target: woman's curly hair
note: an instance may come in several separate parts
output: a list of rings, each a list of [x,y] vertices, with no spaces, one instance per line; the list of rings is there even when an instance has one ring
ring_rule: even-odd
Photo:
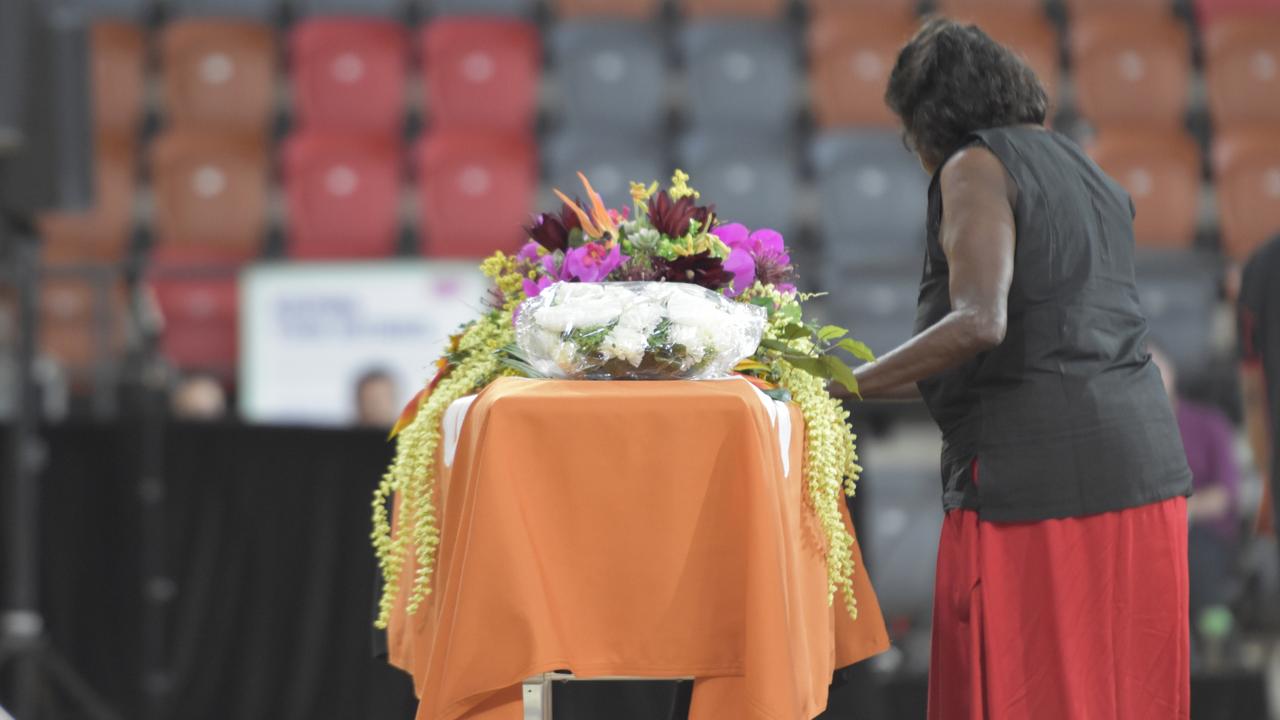
[[[903,120],[907,142],[928,164],[939,165],[963,146],[967,136],[977,130],[1028,123],[1044,124],[1048,110],[1048,96],[1036,75],[1016,54],[992,39],[976,26],[962,24],[943,18],[935,18],[927,21],[901,51],[890,76],[885,98],[887,105]]]

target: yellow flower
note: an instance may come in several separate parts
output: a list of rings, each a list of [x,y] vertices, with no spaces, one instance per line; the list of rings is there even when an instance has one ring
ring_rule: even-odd
[[[674,200],[678,200],[685,197],[690,197],[696,199],[700,198],[700,193],[688,185],[690,176],[681,169],[677,169],[673,174],[670,188],[668,191],[669,196]]]
[[[646,187],[643,183],[632,181],[630,184],[630,195],[636,205],[640,206],[647,202],[650,197],[658,190],[658,183],[655,181]]]

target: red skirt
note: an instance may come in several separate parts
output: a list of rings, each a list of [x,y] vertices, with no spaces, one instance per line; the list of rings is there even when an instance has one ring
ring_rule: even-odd
[[[1139,718],[1186,720],[1190,715],[1189,632],[1186,501],[1180,497],[1144,506],[1092,516],[1023,523],[982,522],[974,511],[956,510],[947,513],[941,534],[936,582],[928,714],[930,720],[1128,720]]]

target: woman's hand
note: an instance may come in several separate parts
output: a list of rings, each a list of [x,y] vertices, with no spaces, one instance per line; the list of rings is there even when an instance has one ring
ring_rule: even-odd
[[[1007,322],[1007,299],[1013,276],[1016,231],[1013,210],[1016,199],[1016,187],[997,157],[984,147],[976,146],[958,152],[943,166],[940,179],[943,213],[940,242],[949,264],[951,312],[937,323],[890,353],[855,370],[863,399],[895,399],[918,382],[964,363],[979,353],[995,348],[1004,340]]]

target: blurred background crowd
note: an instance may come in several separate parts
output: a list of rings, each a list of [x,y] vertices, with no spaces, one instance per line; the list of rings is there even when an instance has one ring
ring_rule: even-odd
[[[1280,230],[1280,0],[171,0],[49,0],[48,12],[82,12],[87,26],[94,196],[86,208],[42,213],[28,230],[40,240],[38,303],[33,318],[20,317],[11,273],[0,273],[0,423],[18,413],[13,348],[24,323],[38,320],[37,403],[49,433],[51,497],[113,509],[103,520],[89,510],[49,509],[44,538],[62,563],[46,563],[44,587],[73,658],[122,707],[172,708],[207,676],[236,686],[204,689],[222,717],[347,717],[363,701],[278,700],[267,665],[306,663],[307,643],[280,635],[254,675],[231,648],[201,666],[199,647],[236,622],[198,592],[275,573],[313,573],[286,553],[278,570],[244,548],[228,570],[214,539],[187,537],[221,527],[230,545],[245,523],[280,519],[234,493],[233,474],[250,495],[278,482],[280,503],[325,484],[351,548],[317,551],[310,526],[288,527],[315,566],[358,567],[345,649],[361,651],[370,566],[359,557],[367,497],[387,454],[377,437],[427,378],[449,331],[472,314],[485,290],[475,260],[519,245],[533,209],[553,206],[551,187],[572,188],[581,169],[612,205],[626,202],[628,180],[661,180],[680,167],[723,217],[786,234],[807,291],[826,291],[821,312],[882,353],[907,337],[914,319],[929,179],[906,149],[881,96],[898,49],[930,11],[974,22],[1024,56],[1051,92],[1053,127],[1074,137],[1134,197],[1141,295],[1199,489],[1191,507],[1194,666],[1201,698],[1195,718],[1264,718],[1269,662],[1273,708],[1280,708],[1273,650],[1280,612],[1275,546],[1249,532],[1261,486],[1241,431],[1234,306],[1242,261]],[[927,665],[933,558],[940,521],[937,432],[919,407],[861,406],[855,412],[868,472],[855,506],[870,567],[897,644],[873,665],[880,681],[918,691]],[[225,515],[116,538],[105,522],[145,525],[131,463],[114,455],[139,437],[130,390],[160,372],[169,433],[163,473],[181,497]],[[103,563],[168,537],[170,560],[130,560],[131,583],[96,620],[124,617],[125,661],[98,647],[74,595],[118,582]],[[149,619],[166,625],[157,647],[126,637]],[[289,687],[330,686],[339,670],[330,662]],[[918,717],[909,698],[889,703],[883,717]],[[184,637],[182,619],[197,616],[203,635]],[[214,568],[201,576],[190,569],[192,551]],[[311,619],[340,617],[341,609],[325,608]],[[238,617],[252,627],[261,607]]]

